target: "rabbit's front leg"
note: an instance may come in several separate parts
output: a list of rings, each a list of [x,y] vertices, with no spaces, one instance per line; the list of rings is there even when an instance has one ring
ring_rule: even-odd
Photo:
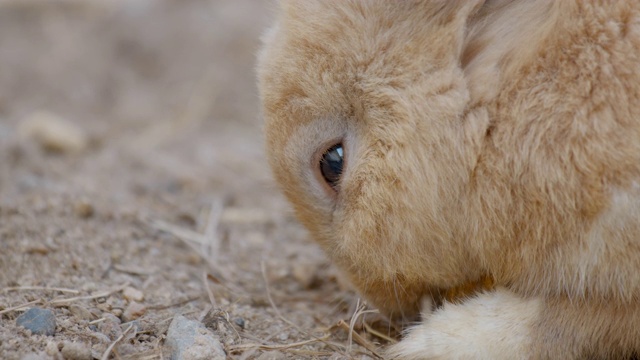
[[[498,289],[494,291],[483,293],[460,304],[446,304],[441,308],[430,314],[426,314],[422,323],[410,330],[407,336],[398,344],[393,346],[388,353],[392,358],[413,360],[436,359],[531,359],[533,331],[541,316],[543,302],[539,299],[524,299],[504,289]]]

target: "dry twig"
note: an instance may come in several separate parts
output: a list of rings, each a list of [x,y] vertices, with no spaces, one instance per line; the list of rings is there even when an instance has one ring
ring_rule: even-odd
[[[42,300],[36,300],[16,306],[2,310],[1,312],[0,310],[0,315],[14,311],[19,310],[25,307],[32,305],[37,304],[42,302]]]
[[[50,305],[61,306],[65,306],[71,303],[76,301],[87,300],[91,300],[103,297],[107,297],[113,294],[121,291],[125,289],[129,284],[128,282],[112,290],[100,292],[92,295],[84,296],[80,296],[69,298],[58,299],[52,300],[47,303]]]
[[[257,348],[261,350],[285,350],[306,345],[317,342],[323,342],[327,340],[331,335],[325,335],[324,337],[318,338],[287,344],[243,344],[232,346],[230,348],[232,352],[254,349]]]
[[[378,358],[382,359],[383,357],[376,351],[376,347],[351,328],[349,324],[347,324],[344,320],[340,320],[335,327],[343,329],[349,333],[352,333],[352,338],[355,342],[364,347],[374,355]]]
[[[205,289],[209,298],[209,300],[213,308],[218,308],[217,303],[214,295],[209,285],[208,277],[206,272],[203,272],[202,278]]]
[[[357,321],[359,317],[365,314],[370,313],[378,313],[378,310],[366,310],[366,304],[361,304],[359,298],[356,305],[356,309],[350,320],[349,326],[348,337],[348,351],[350,353],[353,339],[353,334],[358,334],[354,330]]]
[[[366,331],[371,334],[392,344],[395,344],[399,341],[395,339],[373,328],[368,324],[365,322],[363,325]]]
[[[64,288],[51,287],[31,286],[22,286],[18,287],[9,287],[1,289],[0,292],[23,291],[37,290],[46,291],[55,291],[59,292],[75,294],[79,294],[81,292],[76,290]]]
[[[109,356],[113,349],[117,344],[117,343],[121,341],[125,336],[133,327],[133,323],[132,322],[127,328],[117,339],[112,342],[102,355],[101,360],[108,360]]]

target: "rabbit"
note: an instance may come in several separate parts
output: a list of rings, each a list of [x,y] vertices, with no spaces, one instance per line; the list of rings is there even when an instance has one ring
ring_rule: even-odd
[[[280,0],[274,25],[265,33],[256,69],[264,122],[267,157],[275,178],[293,207],[295,215],[365,299],[389,317],[408,323],[422,317],[386,355],[394,359],[543,359],[628,358],[640,353],[640,2],[581,0],[434,0],[428,1]],[[479,285],[474,292],[453,302],[441,295],[469,284],[481,284],[488,279],[491,286]]]

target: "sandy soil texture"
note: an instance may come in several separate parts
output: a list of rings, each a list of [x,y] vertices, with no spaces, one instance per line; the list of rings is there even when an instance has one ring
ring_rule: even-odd
[[[0,359],[169,359],[171,352],[166,343],[167,329],[176,314],[201,321],[217,335],[230,359],[319,359],[376,358],[384,341],[361,323],[351,337],[345,329],[355,310],[357,297],[340,282],[338,273],[293,218],[289,208],[273,183],[263,155],[259,109],[253,69],[260,34],[270,23],[269,3],[251,0],[0,0]],[[34,305],[55,312],[56,335],[35,335],[16,324],[16,318]],[[370,325],[383,325],[367,315]]]

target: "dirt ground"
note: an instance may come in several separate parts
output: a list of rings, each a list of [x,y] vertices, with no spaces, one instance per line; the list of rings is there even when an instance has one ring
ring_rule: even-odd
[[[168,359],[171,351],[165,343],[167,328],[176,313],[205,322],[219,336],[230,359],[309,359],[376,358],[384,341],[357,324],[353,337],[337,322],[350,320],[358,298],[340,281],[338,273],[292,217],[290,209],[277,190],[264,159],[259,108],[253,69],[260,35],[270,22],[272,3],[251,0],[0,0],[0,359],[54,359],[75,357],[64,347],[89,350],[94,359]],[[16,325],[16,318],[33,305],[55,311],[57,326],[55,336],[35,335]],[[70,123],[58,133],[45,127],[52,122]],[[204,319],[209,312],[226,326],[213,326]]]

